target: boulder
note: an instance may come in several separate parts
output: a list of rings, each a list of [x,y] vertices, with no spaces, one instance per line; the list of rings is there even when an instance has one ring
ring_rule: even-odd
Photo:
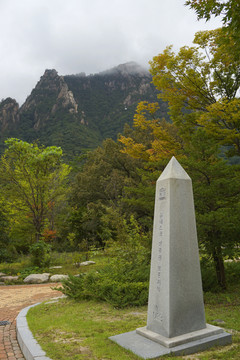
[[[49,280],[51,282],[61,282],[61,281],[69,278],[69,277],[68,275],[58,274],[54,274],[56,275],[52,275]]]
[[[44,273],[42,274],[34,274],[28,275],[24,280],[23,279],[24,283],[31,284],[36,284],[48,282],[50,275],[49,273]]]
[[[80,262],[80,266],[85,266],[95,264],[95,262],[93,261],[86,261],[81,263]]]
[[[2,272],[0,272],[0,277],[5,276],[6,276],[6,274]]]
[[[19,278],[19,276],[1,276],[1,281],[7,282],[8,281],[12,282],[13,281],[17,281]]]

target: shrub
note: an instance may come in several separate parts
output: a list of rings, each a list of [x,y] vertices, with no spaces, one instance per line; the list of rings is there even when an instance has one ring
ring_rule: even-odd
[[[8,262],[13,262],[16,258],[16,252],[12,251],[12,249],[4,248],[0,248],[0,263],[5,262],[10,263]]]
[[[217,284],[216,274],[213,262],[208,259],[209,258],[203,257],[201,260],[201,271],[202,279],[203,291],[206,292],[215,292],[221,289],[219,287]]]
[[[89,273],[85,275],[82,274],[78,277],[76,277],[69,275],[69,279],[64,281],[61,290],[64,294],[75,300],[88,299],[94,299],[108,302],[114,306],[119,308],[123,308],[129,306],[141,306],[147,304],[148,296],[148,281],[144,282],[121,282],[105,276],[99,273]]]
[[[240,275],[240,261],[236,262],[234,261],[226,263],[225,262],[225,267],[227,282],[230,286],[231,285],[239,283]]]
[[[104,278],[104,280],[100,283],[99,292],[101,299],[106,301],[114,306],[119,308],[123,308],[129,306],[139,306],[146,305],[148,300],[148,282],[131,282],[129,283],[113,281],[112,279]]]
[[[142,234],[134,219],[130,219],[130,224],[128,230],[128,235],[124,243],[111,243],[110,248],[106,252],[109,257],[109,263],[101,268],[98,272],[92,272],[84,275],[82,274],[78,277],[70,276],[69,279],[63,282],[62,292],[75,300],[95,298],[96,299],[106,301],[117,307],[122,308],[128,306],[141,306],[147,304],[148,296],[148,289],[150,265],[150,250],[146,245],[147,242],[146,235]]]
[[[24,270],[19,271],[19,276],[21,280],[22,278],[22,280],[28,276],[28,275],[32,274],[41,273],[41,269],[39,267],[35,266],[33,267],[29,267],[22,269]]]
[[[46,243],[43,241],[38,241],[30,247],[30,252],[32,256],[31,260],[34,267],[35,266],[40,267],[40,268],[43,267],[49,266],[51,258],[50,253],[51,249],[50,245]]]
[[[205,257],[204,256],[201,260],[201,269],[203,288],[204,292],[217,292],[221,291],[221,289],[217,283],[216,274],[213,262],[209,259]],[[237,284],[239,282],[240,274],[240,262],[237,262],[233,261],[231,262],[227,262],[224,264],[227,283],[229,285]]]

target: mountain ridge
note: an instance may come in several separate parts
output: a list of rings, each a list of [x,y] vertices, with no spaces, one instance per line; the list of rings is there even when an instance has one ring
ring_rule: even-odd
[[[79,154],[86,149],[91,149],[101,144],[104,139],[108,137],[116,139],[119,132],[122,132],[126,123],[131,126],[137,104],[143,100],[154,102],[158,101],[156,91],[151,82],[151,74],[135,62],[125,63],[97,74],[89,75],[82,73],[74,75],[59,75],[55,69],[46,69],[24,103],[19,107],[15,99],[8,98],[1,101],[0,106],[0,151],[2,152],[4,138],[17,137],[28,142],[37,141],[47,146],[52,145],[61,146],[70,159]],[[166,103],[161,103],[162,112],[165,116],[167,108]]]

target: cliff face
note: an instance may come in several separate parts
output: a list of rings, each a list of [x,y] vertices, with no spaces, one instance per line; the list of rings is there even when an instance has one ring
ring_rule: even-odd
[[[19,106],[15,99],[9,98],[7,98],[0,103],[0,125],[1,133],[4,133],[7,129],[9,130],[14,127],[19,120]]]
[[[67,85],[64,80],[63,76],[59,76],[56,70],[46,70],[44,74],[40,79],[36,86],[33,90],[30,95],[20,109],[20,114],[27,114],[32,117],[33,125],[35,130],[38,130],[50,117],[54,116],[58,109],[66,110],[66,111],[72,114],[76,114],[78,106],[71,91],[69,90]]]
[[[87,76],[83,72],[77,75],[59,76],[56,70],[46,70],[20,109],[15,100],[8,98],[0,103],[0,136],[3,141],[6,136],[14,136],[27,141],[37,140],[44,145],[52,145],[61,146],[69,158],[81,153],[82,149],[96,148],[106,137],[116,138],[118,133],[123,131],[125,122],[131,125],[137,104],[141,101],[157,101],[157,95],[155,89],[151,83],[151,75],[135,63],[127,63],[101,73]],[[166,115],[167,105],[163,103],[162,108],[163,115]]]
[[[141,101],[157,101],[157,94],[155,89],[151,82],[151,74],[135,63],[127,63],[95,75],[87,76],[83,74],[69,76],[65,76],[64,79],[68,86],[72,91],[75,99],[78,104],[79,115],[83,115],[81,121],[91,128],[96,130],[100,133],[102,138],[110,137],[115,139],[119,132],[122,132],[125,124],[132,124],[133,119],[137,104]],[[166,107],[164,103],[163,107],[165,112]]]

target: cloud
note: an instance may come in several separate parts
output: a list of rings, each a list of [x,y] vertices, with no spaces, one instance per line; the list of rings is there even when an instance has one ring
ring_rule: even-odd
[[[152,0],[50,0],[0,0],[0,47],[1,51],[0,66],[0,99],[8,96],[15,97],[18,101],[23,102],[43,73],[46,68],[54,68],[61,74],[70,74],[82,72],[91,73],[99,72],[128,61],[135,61],[147,66],[149,60],[162,51],[167,45],[172,44],[177,48],[184,45],[190,45],[196,31],[220,26],[220,21],[216,21],[206,25],[204,21],[198,22],[195,13],[184,6],[185,0],[170,0],[166,1]]]

